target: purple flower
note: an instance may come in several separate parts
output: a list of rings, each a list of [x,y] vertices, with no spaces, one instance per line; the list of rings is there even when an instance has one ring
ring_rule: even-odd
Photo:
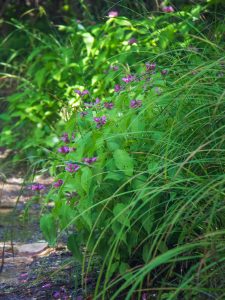
[[[143,293],[142,296],[142,300],[147,300],[147,293]]]
[[[162,76],[163,75],[164,76],[168,74],[168,70],[164,69],[161,71]]]
[[[89,92],[88,90],[84,90],[82,93],[82,95],[86,95],[90,93]]]
[[[51,287],[51,283],[47,283],[42,286],[43,289],[47,289]]]
[[[79,89],[75,89],[74,92],[78,94],[79,96],[83,96],[89,94],[89,91],[87,90],[82,91],[82,93]]]
[[[28,275],[28,273],[21,273],[19,276],[20,279],[27,279]]]
[[[103,126],[105,123],[106,125],[106,119],[107,121],[106,116],[101,116],[103,117],[95,117],[94,120],[97,124],[97,128],[99,128]]]
[[[84,117],[89,113],[85,111],[81,112],[80,115],[82,117]]]
[[[110,11],[108,14],[109,19],[110,18],[113,18],[118,16],[118,11]]]
[[[68,163],[66,168],[64,169],[67,171],[71,173],[74,173],[78,171],[80,167],[79,165],[71,163]]]
[[[146,71],[148,71],[155,70],[156,66],[156,63],[148,63],[148,61],[145,65],[146,67]]]
[[[61,153],[66,154],[70,152],[70,148],[67,146],[60,146],[62,147],[58,148],[58,152]]]
[[[99,104],[101,100],[98,98],[97,99],[96,97],[95,104]]]
[[[71,138],[73,140],[75,140],[75,133],[73,131]]]
[[[88,102],[84,103],[84,106],[87,108],[91,108],[96,105],[100,103],[100,99],[98,98],[96,98],[95,102]]]
[[[62,179],[58,179],[57,181],[53,183],[53,187],[56,188],[58,188],[63,185],[64,181]]]
[[[43,184],[37,183],[38,184],[34,184],[31,186],[31,190],[35,191],[39,191],[45,189],[45,186]]]
[[[110,110],[113,109],[114,105],[112,102],[105,102],[104,105],[105,108]]]
[[[157,95],[161,95],[162,93],[162,88],[161,90],[158,86],[157,88],[156,86],[155,91]]]
[[[82,95],[82,92],[80,90],[76,89],[73,91],[80,96]]]
[[[119,70],[119,68],[116,64],[115,66],[110,66],[110,69],[115,71]]]
[[[92,163],[96,162],[97,158],[98,157],[93,157],[91,158],[83,158],[83,161],[88,164],[92,164]]]
[[[126,77],[122,78],[122,80],[126,83],[127,83],[131,82],[135,80],[135,76],[129,75]]]
[[[174,8],[171,6],[163,6],[162,8],[163,12],[168,13],[174,12]]]
[[[70,141],[68,135],[68,133],[63,133],[62,137],[59,139],[66,143],[69,143]]]
[[[142,101],[140,100],[131,100],[130,103],[130,107],[133,108],[138,108],[142,106]]]
[[[128,43],[129,45],[133,45],[135,42],[137,45],[137,40],[134,38],[132,38],[128,40]]]
[[[121,91],[122,87],[118,84],[116,84],[114,88],[114,91],[117,92]]]
[[[60,299],[61,295],[62,294],[58,291],[54,291],[52,295],[54,299]]]

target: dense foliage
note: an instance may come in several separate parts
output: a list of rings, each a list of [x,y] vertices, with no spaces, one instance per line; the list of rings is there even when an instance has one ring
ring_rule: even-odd
[[[72,20],[66,24],[46,29],[52,33],[47,34],[39,29],[30,29],[29,25],[13,20],[11,24],[17,28],[3,43],[12,49],[10,53],[3,53],[7,59],[3,79],[11,77],[17,80],[17,90],[7,98],[8,108],[1,118],[5,123],[1,138],[2,144],[23,151],[32,163],[43,157],[48,161],[44,165],[56,179],[43,204],[43,215],[40,222],[44,235],[51,245],[55,245],[59,236],[65,232],[68,237],[68,246],[75,258],[83,263],[84,277],[89,273],[92,260],[97,256],[102,260],[94,299],[149,299],[155,294],[156,299],[223,299],[225,247],[224,158],[225,145],[224,132],[224,73],[225,61],[222,53],[224,45],[224,24],[217,10],[214,14],[210,11],[212,0],[206,5],[193,5],[177,11],[172,5],[161,6],[161,12],[133,18],[112,15],[100,23],[88,25]],[[27,47],[16,49],[11,46],[17,33]],[[48,202],[54,202],[54,208],[49,212]],[[44,186],[36,185],[34,189],[41,190]]]

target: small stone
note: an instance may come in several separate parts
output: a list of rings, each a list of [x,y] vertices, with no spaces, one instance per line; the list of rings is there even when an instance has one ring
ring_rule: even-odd
[[[37,243],[39,242],[35,243],[25,244],[17,245],[15,246],[21,256],[21,254],[25,255],[24,254],[32,256],[34,256],[40,253],[48,248],[48,243],[46,242]]]

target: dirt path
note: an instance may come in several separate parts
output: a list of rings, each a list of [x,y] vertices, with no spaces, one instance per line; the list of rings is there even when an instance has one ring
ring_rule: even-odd
[[[61,243],[56,249],[50,248],[44,240],[39,228],[39,217],[41,205],[38,201],[30,201],[35,193],[25,186],[23,178],[13,177],[0,182],[0,282],[0,300],[57,299],[85,299],[84,294],[88,295],[93,288],[93,281],[89,280],[85,294],[81,287],[81,265],[75,263],[65,244]],[[51,178],[39,177],[34,181],[44,184],[48,189],[52,182]],[[29,214],[27,209],[29,202]]]

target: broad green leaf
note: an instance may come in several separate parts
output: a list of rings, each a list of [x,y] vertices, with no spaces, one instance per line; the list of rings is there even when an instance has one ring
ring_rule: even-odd
[[[131,176],[132,176],[133,172],[134,164],[133,159],[126,151],[121,149],[116,149],[113,155],[116,166],[119,170],[123,171],[126,175]]]
[[[148,170],[149,174],[153,174],[160,170],[160,161],[151,161],[148,165]]]
[[[124,179],[124,175],[120,173],[118,172],[120,171],[115,170],[117,171],[111,172],[107,172],[109,173],[105,176],[104,181],[108,180],[117,181],[122,181],[120,180]]]
[[[53,218],[52,214],[47,214],[43,216],[42,216],[40,220],[40,227],[46,240],[47,240],[50,246],[54,246],[56,243],[57,233],[56,229],[56,225],[54,217]]]
[[[124,18],[115,18],[114,21],[115,23],[121,26],[133,27],[132,26],[132,24],[128,19]]]
[[[124,228],[123,230],[120,229],[124,226],[121,223],[121,222],[114,221],[111,226],[113,232],[117,239],[119,239],[119,240],[124,242],[127,246],[127,236]]]
[[[94,42],[94,38],[90,33],[86,32],[84,33],[82,33],[82,35],[84,42],[86,46],[88,56],[90,55],[92,47]]]
[[[126,263],[122,262],[119,267],[119,271],[121,275],[122,276],[126,275],[124,274],[127,273],[130,268],[130,266]]]
[[[38,70],[35,75],[35,79],[37,83],[39,88],[41,87],[45,79],[46,73],[46,69],[43,68],[43,69]]]
[[[73,234],[68,237],[67,246],[68,248],[72,253],[75,259],[79,261],[80,263],[82,260],[82,253],[80,249],[80,244],[81,242],[79,237],[79,233],[75,234]]]
[[[59,221],[61,226],[60,226],[62,230],[66,228],[71,222],[75,216],[75,211],[68,206],[67,204],[63,203],[61,207],[60,206],[58,214],[59,216]]]
[[[88,193],[91,183],[92,179],[92,172],[89,167],[84,167],[83,169],[82,167],[81,183],[82,188]]]
[[[151,257],[150,248],[149,244],[145,244],[142,251],[142,257],[145,263],[147,263],[150,259]]]
[[[114,217],[115,216],[116,216],[116,220],[122,224],[128,227],[130,226],[130,221],[128,217],[128,211],[126,205],[122,203],[117,203],[113,210]]]

